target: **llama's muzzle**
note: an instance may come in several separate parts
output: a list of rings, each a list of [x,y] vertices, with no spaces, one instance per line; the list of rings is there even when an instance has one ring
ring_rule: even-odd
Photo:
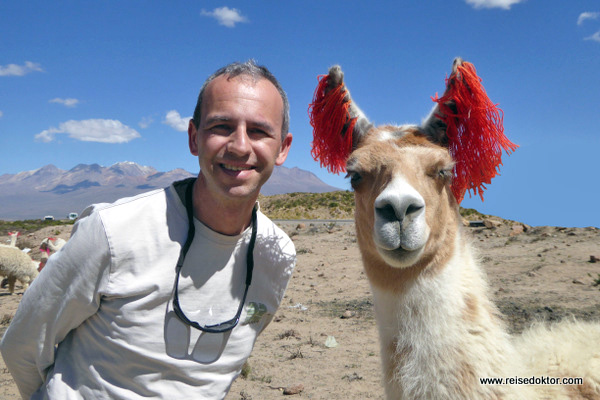
[[[402,264],[411,259],[418,256],[425,245],[429,236],[429,228],[425,219],[425,202],[422,196],[402,177],[395,177],[375,200],[374,206],[375,210],[374,239],[380,253],[386,260],[391,257],[394,261],[391,265]],[[401,267],[406,265],[397,265]]]

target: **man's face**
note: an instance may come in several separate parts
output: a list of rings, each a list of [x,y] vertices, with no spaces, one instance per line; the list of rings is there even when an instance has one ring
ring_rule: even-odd
[[[265,79],[255,82],[249,77],[242,75],[229,80],[224,76],[216,77],[205,89],[201,109],[201,119],[197,130],[191,120],[188,130],[190,151],[199,157],[201,171],[199,180],[213,195],[230,200],[256,198],[262,185],[269,179],[275,165],[281,165],[287,157],[292,138],[289,133],[282,143],[281,134],[283,103],[280,94],[272,83]]]

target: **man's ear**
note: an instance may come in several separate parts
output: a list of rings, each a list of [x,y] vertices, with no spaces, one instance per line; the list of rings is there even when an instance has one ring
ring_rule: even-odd
[[[287,158],[291,145],[293,139],[293,135],[291,133],[287,133],[286,137],[283,139],[280,150],[275,162],[275,165],[280,166],[284,163]]]
[[[190,153],[195,156],[198,156],[198,152],[197,137],[198,133],[193,120],[191,119],[190,119],[188,127],[188,146],[189,144]]]

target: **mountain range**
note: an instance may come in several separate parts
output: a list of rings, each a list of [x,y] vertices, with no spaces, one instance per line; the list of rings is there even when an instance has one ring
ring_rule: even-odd
[[[79,213],[90,204],[102,202],[112,202],[120,198],[131,196],[150,190],[168,186],[172,182],[196,175],[182,169],[176,169],[166,172],[160,172],[152,167],[139,165],[132,162],[120,162],[108,167],[101,166],[97,164],[80,164],[69,170],[62,170],[53,165],[47,165],[39,169],[12,174],[0,175],[0,219],[5,220],[37,219],[49,215],[61,220],[71,212]],[[290,168],[276,167],[270,179],[262,188],[262,195],[270,195],[297,192],[310,192],[317,193],[341,190],[326,184],[311,172],[296,167]]]

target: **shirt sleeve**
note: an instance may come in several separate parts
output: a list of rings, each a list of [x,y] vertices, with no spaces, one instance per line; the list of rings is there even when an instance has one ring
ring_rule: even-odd
[[[71,238],[61,250],[50,257],[45,267],[24,294],[16,313],[0,344],[0,349],[3,358],[18,387],[23,398],[29,398],[45,382],[48,371],[54,364],[56,348],[69,333],[98,311],[102,294],[108,284],[111,264],[110,249],[100,216],[93,206],[85,210],[74,227]]]

